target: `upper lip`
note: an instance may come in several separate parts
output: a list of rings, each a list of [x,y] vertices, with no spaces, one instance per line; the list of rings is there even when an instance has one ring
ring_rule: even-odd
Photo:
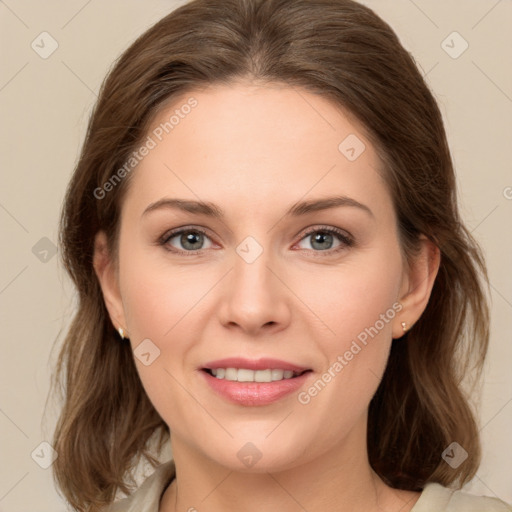
[[[234,358],[226,358],[208,362],[201,368],[204,369],[233,368],[239,368],[254,370],[277,369],[288,370],[295,372],[302,372],[308,370],[309,368],[300,366],[292,363],[272,358],[262,358],[255,360],[251,360],[239,357]]]

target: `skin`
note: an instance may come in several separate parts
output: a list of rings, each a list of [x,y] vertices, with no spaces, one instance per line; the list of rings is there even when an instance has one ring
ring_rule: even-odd
[[[369,466],[366,443],[367,411],[385,368],[392,339],[403,336],[402,322],[413,325],[426,307],[439,265],[439,250],[424,238],[418,257],[407,266],[400,247],[392,199],[382,177],[379,160],[360,123],[322,97],[284,85],[242,82],[226,86],[214,86],[187,94],[158,114],[148,134],[193,95],[199,103],[136,167],[122,206],[118,262],[108,254],[104,232],[97,233],[94,264],[113,325],[124,328],[134,349],[148,337],[161,353],[148,367],[135,358],[141,381],[152,403],[171,430],[171,444],[178,476],[164,492],[160,512],[186,511],[193,507],[211,512],[237,510],[321,511],[409,511],[420,494],[396,490],[385,485]],[[201,365],[218,358],[242,356],[253,359],[265,356],[286,360],[313,370],[301,391],[312,385],[351,345],[359,333],[374,325],[381,315],[398,302],[403,307],[368,343],[307,405],[299,403],[296,392],[270,405],[254,407],[231,404],[211,390],[199,373]],[[296,202],[333,196],[336,191],[369,207],[371,215],[362,208],[342,206],[297,217],[285,217],[285,211]],[[147,206],[165,197],[215,202],[226,214],[222,220],[165,207],[142,215]],[[208,234],[187,246],[178,234],[166,246],[185,253],[170,252],[156,242],[164,233],[178,227],[203,228]],[[352,247],[335,237],[315,243],[315,233],[305,236],[306,228],[338,227],[354,239]],[[355,134],[367,147],[355,161],[349,161],[337,147],[350,134]],[[250,235],[264,250],[250,265],[235,250]],[[249,441],[263,456],[254,466],[246,467],[236,454]],[[201,254],[189,254],[195,247]]]

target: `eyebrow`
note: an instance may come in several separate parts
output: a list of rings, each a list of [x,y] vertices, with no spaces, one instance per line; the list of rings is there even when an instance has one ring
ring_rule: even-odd
[[[375,216],[369,207],[347,196],[333,196],[307,201],[299,202],[294,204],[286,211],[285,216],[298,217],[312,212],[321,211],[338,207],[354,207],[360,209],[373,217]],[[215,218],[222,219],[225,215],[222,209],[213,203],[209,202],[171,198],[163,198],[151,204],[144,210],[142,217],[153,211],[163,209],[176,209],[190,213],[204,215]]]

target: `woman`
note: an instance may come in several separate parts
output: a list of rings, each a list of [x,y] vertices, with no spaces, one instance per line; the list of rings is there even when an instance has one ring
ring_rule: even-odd
[[[80,304],[59,358],[57,375],[65,379],[65,401],[53,444],[59,455],[53,466],[58,485],[75,510],[167,512],[186,510],[430,511],[511,510],[503,501],[454,491],[475,476],[480,460],[479,428],[460,382],[470,369],[477,378],[487,350],[489,323],[484,291],[486,272],[480,249],[459,218],[453,168],[440,112],[418,69],[389,26],[367,8],[350,0],[195,0],[179,8],[148,30],[122,55],[104,82],[62,210],[61,243],[65,265],[79,291]],[[113,504],[118,492],[132,493],[127,479],[143,456],[157,467],[156,455],[169,438],[173,455],[130,496]]]

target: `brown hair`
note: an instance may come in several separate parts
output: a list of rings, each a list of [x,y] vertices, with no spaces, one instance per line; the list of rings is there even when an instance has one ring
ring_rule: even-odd
[[[441,264],[426,311],[403,339],[393,341],[389,362],[380,385],[370,404],[368,427],[368,449],[371,466],[390,487],[420,491],[427,482],[464,485],[476,472],[480,461],[480,443],[475,419],[462,385],[465,374],[479,378],[488,343],[489,315],[485,294],[487,275],[481,251],[459,218],[454,171],[440,111],[410,54],[402,46],[392,29],[368,8],[350,0],[195,0],[173,11],[143,34],[122,54],[104,82],[90,120],[80,158],[68,187],[62,212],[60,238],[63,262],[79,293],[79,306],[60,352],[53,385],[60,381],[64,401],[53,442],[59,456],[53,465],[54,476],[65,497],[77,511],[93,510],[114,500],[117,489],[129,495],[131,490],[125,481],[142,457],[157,465],[148,444],[156,436],[159,451],[169,437],[169,429],[150,402],[140,382],[129,343],[121,343],[106,310],[92,263],[94,234],[105,229],[111,250],[116,253],[120,206],[131,176],[126,177],[101,199],[95,198],[95,191],[110,179],[145,137],[151,121],[168,101],[211,84],[230,84],[243,79],[286,84],[320,94],[356,117],[364,126],[381,159],[398,218],[402,247],[411,258],[420,234],[424,234],[440,248]],[[442,451],[455,440],[468,451],[468,459],[455,470],[441,459]]]

